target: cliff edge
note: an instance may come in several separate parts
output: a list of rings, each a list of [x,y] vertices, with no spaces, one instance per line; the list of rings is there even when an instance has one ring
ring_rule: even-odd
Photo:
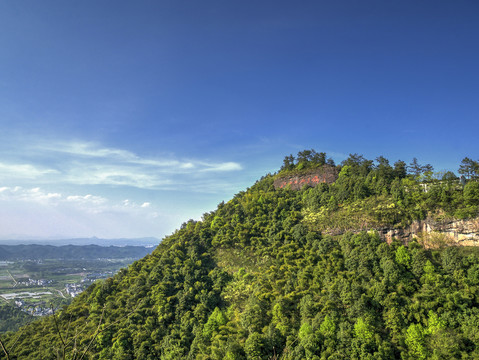
[[[299,190],[307,185],[313,187],[317,186],[318,184],[323,183],[332,184],[337,180],[338,176],[338,171],[336,167],[328,165],[323,165],[322,167],[298,173],[291,174],[287,174],[283,176],[279,175],[274,181],[273,184],[276,189],[286,188],[286,187],[290,186],[292,190]]]

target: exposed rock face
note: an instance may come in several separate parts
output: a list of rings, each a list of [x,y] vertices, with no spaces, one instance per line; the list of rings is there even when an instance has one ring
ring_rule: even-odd
[[[324,165],[323,167],[309,171],[296,175],[292,175],[281,177],[276,179],[273,184],[276,189],[284,188],[290,185],[292,190],[298,190],[307,185],[314,187],[321,183],[326,183],[330,184],[336,181],[338,177],[338,172],[336,168],[328,165]]]
[[[446,235],[451,242],[461,246],[479,246],[479,218],[464,220],[454,220],[439,222],[429,219],[418,221],[414,221],[409,227],[401,229],[387,229],[387,228],[378,230],[381,237],[382,238],[389,243],[391,242],[393,237],[396,238],[406,244],[411,241],[416,237],[426,234],[436,233]]]

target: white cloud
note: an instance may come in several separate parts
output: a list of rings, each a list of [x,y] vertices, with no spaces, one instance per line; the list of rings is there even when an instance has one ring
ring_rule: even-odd
[[[180,165],[180,168],[185,169],[192,169],[196,167],[193,163],[189,162],[185,163],[184,163]]]
[[[53,204],[63,199],[62,194],[58,193],[44,192],[39,187],[29,189],[25,189],[21,187],[17,186],[15,187],[2,187],[0,193],[0,200],[5,201],[15,201],[32,202],[49,203]]]
[[[103,204],[108,201],[104,197],[91,195],[92,194],[88,194],[83,196],[81,195],[71,195],[67,197],[66,196],[66,201],[84,204],[93,204],[98,205]]]
[[[210,164],[205,164],[203,165],[207,166],[199,171],[206,172],[225,172],[242,170],[242,168],[240,164],[233,162],[224,162],[226,163]]]
[[[32,188],[17,187],[4,187],[0,188],[0,201],[5,202],[13,202],[40,203],[44,205],[62,205],[68,207],[75,207],[90,211],[100,212],[104,211],[107,212],[119,209],[119,205],[104,197],[90,194],[84,195],[63,195],[58,192],[47,192],[38,187]],[[131,208],[140,208],[144,207],[143,204],[137,204],[129,200],[125,200],[120,204],[127,205]]]

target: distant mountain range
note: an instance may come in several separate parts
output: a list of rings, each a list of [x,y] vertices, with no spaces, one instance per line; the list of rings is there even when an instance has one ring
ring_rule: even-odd
[[[60,246],[32,244],[26,245],[0,245],[0,261],[31,260],[62,259],[60,260],[92,260],[101,258],[114,259],[136,258],[135,259],[144,257],[152,251],[154,247],[136,246],[109,246],[87,245],[66,245]]]
[[[30,244],[59,246],[70,245],[81,245],[116,246],[139,246],[148,247],[157,246],[161,241],[157,238],[152,237],[138,238],[105,239],[94,237],[88,238],[58,239],[17,239],[0,239],[0,245],[26,245]]]

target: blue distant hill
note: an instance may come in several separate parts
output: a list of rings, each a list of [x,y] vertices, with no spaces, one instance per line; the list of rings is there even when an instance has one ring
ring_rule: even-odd
[[[144,257],[154,249],[153,247],[137,246],[109,246],[87,245],[64,245],[60,246],[32,244],[26,245],[0,245],[0,261],[30,260],[44,260],[48,259],[69,260],[93,260],[102,258],[113,259],[124,259],[128,258],[137,259]]]
[[[60,246],[69,245],[77,245],[81,246],[86,245],[111,246],[131,246],[156,247],[161,241],[157,238],[152,237],[138,238],[129,238],[109,239],[105,239],[94,237],[88,238],[57,239],[10,239],[0,240],[0,245],[30,245],[28,244]]]

